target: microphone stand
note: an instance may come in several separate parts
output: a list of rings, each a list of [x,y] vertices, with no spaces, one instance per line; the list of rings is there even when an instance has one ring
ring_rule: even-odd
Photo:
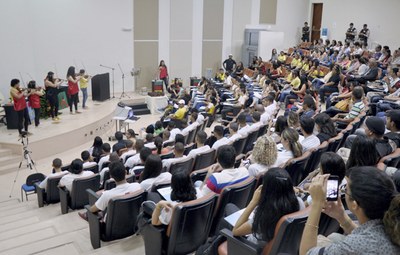
[[[126,92],[125,94],[124,87],[124,81],[125,75],[119,63],[118,62],[118,66],[121,72],[122,76],[122,82],[123,90],[121,95],[119,99],[120,99],[126,96],[126,97],[130,98],[130,97]]]
[[[112,70],[112,89],[113,87],[112,94],[113,92],[112,98],[115,98],[114,93],[114,84],[115,86],[114,81],[114,72],[115,68],[102,65],[102,64],[99,65],[102,67],[107,68]]]

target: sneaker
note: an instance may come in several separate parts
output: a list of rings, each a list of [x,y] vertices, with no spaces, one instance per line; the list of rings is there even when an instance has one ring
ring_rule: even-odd
[[[74,112],[77,114],[79,114],[83,112],[77,111]]]
[[[62,120],[61,119],[61,118],[57,116],[54,118],[58,121]]]
[[[88,217],[86,212],[78,212],[78,214],[83,220],[88,221]]]
[[[27,136],[30,136],[34,134],[30,132],[26,132]]]

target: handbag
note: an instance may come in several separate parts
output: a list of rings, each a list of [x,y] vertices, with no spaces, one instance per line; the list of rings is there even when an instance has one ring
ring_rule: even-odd
[[[338,110],[346,112],[349,111],[350,98],[346,99],[345,99],[338,102],[335,106]]]

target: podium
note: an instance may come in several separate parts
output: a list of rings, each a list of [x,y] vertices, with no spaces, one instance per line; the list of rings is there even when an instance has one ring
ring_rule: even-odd
[[[163,92],[163,80],[152,80],[152,92]]]
[[[14,109],[14,105],[12,104],[7,104],[3,106],[5,111],[6,120],[7,124],[7,129],[17,129],[18,127],[18,115],[16,111]]]
[[[104,101],[110,99],[110,80],[109,73],[102,73],[104,74],[99,74],[92,77],[91,87],[92,89],[92,100],[95,101]]]

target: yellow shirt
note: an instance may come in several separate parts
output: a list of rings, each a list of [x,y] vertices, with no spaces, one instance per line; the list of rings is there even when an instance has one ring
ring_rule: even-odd
[[[217,72],[216,78],[221,81],[225,81],[226,77],[225,78],[225,73],[222,73],[218,74]]]
[[[310,76],[313,78],[317,78],[324,75],[323,74],[323,73],[320,69],[319,73],[318,70],[314,70],[311,74]]]
[[[290,72],[286,78],[286,80],[289,84],[291,82],[293,78],[292,77],[292,72]]]
[[[302,70],[306,72],[309,71],[309,64],[304,64],[302,68]]]
[[[177,108],[179,109],[175,112],[174,117],[175,119],[182,120],[184,117],[186,112],[186,108],[184,107],[180,108]]]
[[[300,61],[295,58],[294,57],[291,63],[291,67],[294,68],[298,65],[299,62]]]
[[[298,69],[302,68],[303,64],[304,63],[300,60],[301,61],[298,61],[296,68],[300,68]]]
[[[295,89],[298,89],[300,87],[301,83],[301,81],[299,77],[295,77],[297,78],[293,79],[291,83],[290,82],[291,86]]]
[[[283,62],[287,61],[286,60],[286,56],[284,55],[279,55],[278,57],[278,61]]]
[[[79,84],[80,82],[80,86],[81,90],[83,88],[87,88],[88,86],[88,79],[87,79],[82,76],[80,79]]]

